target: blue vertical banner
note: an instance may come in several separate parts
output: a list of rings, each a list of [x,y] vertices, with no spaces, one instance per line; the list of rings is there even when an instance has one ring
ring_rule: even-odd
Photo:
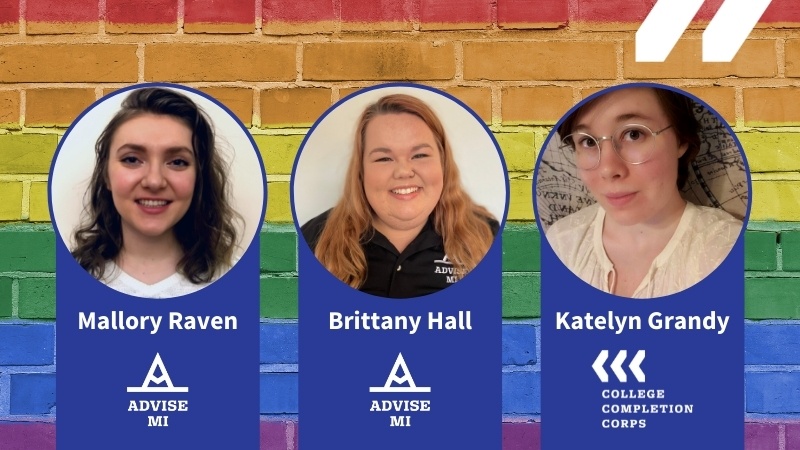
[[[678,448],[744,448],[744,227],[749,209],[750,178],[741,145],[725,122],[703,101],[668,86],[642,83],[615,87],[589,97],[570,111],[554,128],[537,162],[535,192],[538,223],[543,234],[541,250],[542,276],[542,450],[595,448],[672,450]],[[618,224],[646,233],[661,215],[651,213],[675,193],[681,211],[673,232],[651,262],[632,299],[606,293],[620,282],[628,260],[614,246],[613,231]],[[696,153],[686,164],[689,179],[676,193],[673,181],[659,182],[678,173],[671,152],[677,148],[681,156]],[[622,268],[613,267],[611,253]],[[685,136],[700,137],[695,143]],[[625,251],[635,251],[632,242]]]
[[[259,231],[264,217],[266,193],[263,166],[254,142],[239,120],[223,105],[195,90],[178,85],[148,84],[132,86],[104,97],[79,116],[62,139],[52,165],[49,186],[50,204],[56,230],[56,343],[58,351],[57,393],[58,423],[56,440],[59,448],[102,449],[133,449],[218,448],[259,449]],[[184,216],[203,224],[214,223],[213,215],[226,216],[220,210],[208,211],[215,193],[234,210],[226,219],[236,231],[231,265],[223,264],[223,273],[204,285],[196,285],[177,273],[155,284],[144,283],[115,267],[115,258],[107,259],[103,282],[83,268],[71,252],[75,247],[75,230],[90,222],[93,185],[112,192],[113,202],[100,208],[113,208],[123,231],[109,231],[130,254],[135,244],[168,233],[191,233],[164,219],[174,212],[187,185],[192,202]],[[174,112],[178,103],[182,112],[199,108],[217,136],[213,141]],[[110,131],[110,149],[94,152],[103,130],[111,130],[112,117],[122,117],[122,125]],[[218,168],[226,178],[228,192],[213,186],[208,167]],[[189,145],[164,131],[178,123],[191,137]],[[90,175],[96,164],[109,164],[100,177]],[[135,133],[125,135],[126,125],[136,123]],[[174,99],[176,93],[195,104],[187,108],[187,101]],[[86,254],[106,255],[94,248]],[[148,100],[133,102],[134,95]],[[117,114],[127,110],[135,111],[131,115]],[[206,156],[215,153],[218,161]]]
[[[299,242],[299,446],[305,450],[340,448],[358,449],[461,448],[501,449],[501,393],[502,247],[500,235],[508,203],[508,188],[505,165],[494,137],[479,117],[457,99],[435,89],[417,85],[394,83],[359,91],[333,106],[317,121],[304,140],[293,171],[292,200],[296,223],[302,227]],[[375,228],[358,242],[367,260],[366,278],[357,290],[331,274],[311,249],[320,245],[322,231],[338,219],[335,212],[351,194],[365,211]],[[463,199],[466,208],[495,234],[481,262],[467,270],[458,268],[448,256],[432,210],[450,212],[453,198]],[[410,215],[426,224],[404,251],[398,251],[378,226]]]

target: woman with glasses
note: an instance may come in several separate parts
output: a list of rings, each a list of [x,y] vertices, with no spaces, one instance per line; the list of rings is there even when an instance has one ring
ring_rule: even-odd
[[[698,206],[684,200],[679,192],[688,179],[690,164],[698,153],[700,142],[700,126],[693,112],[693,101],[680,93],[653,87],[629,87],[615,90],[590,100],[575,110],[558,128],[562,146],[572,152],[580,179],[597,202],[556,222],[547,232],[548,242],[565,265],[586,282],[603,291],[624,297],[649,298],[672,294],[688,288],[706,277],[724,260],[740,233],[742,223],[722,210]]]

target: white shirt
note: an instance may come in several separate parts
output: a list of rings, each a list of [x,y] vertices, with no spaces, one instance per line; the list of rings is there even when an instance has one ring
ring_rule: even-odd
[[[104,276],[100,281],[112,288],[122,293],[138,297],[159,299],[176,297],[186,295],[198,291],[211,283],[206,283],[194,284],[177,272],[162,280],[154,284],[146,284],[134,278],[125,272],[113,262],[109,260],[106,264]]]
[[[699,206],[687,202],[680,221],[672,237],[660,254],[654,259],[647,273],[633,294],[632,298],[650,298],[668,295],[685,290],[705,278],[725,259],[740,234],[743,223],[720,209]],[[549,243],[562,262],[581,279],[604,292],[613,293],[617,273],[603,246],[602,235],[605,212],[597,203],[559,220],[551,226],[546,235]]]

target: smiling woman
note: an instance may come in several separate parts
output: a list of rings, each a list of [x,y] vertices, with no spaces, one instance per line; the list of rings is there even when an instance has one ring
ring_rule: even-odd
[[[354,143],[345,177],[343,193],[333,208],[305,222],[301,229],[303,236],[319,261],[336,277],[352,287],[374,295],[396,298],[414,297],[436,292],[456,282],[474,268],[488,251],[499,228],[495,215],[473,201],[462,185],[460,172],[442,122],[427,104],[412,95],[397,93],[378,98],[363,110],[356,125]],[[492,178],[486,188],[491,190]]]
[[[176,91],[160,88],[143,88],[132,92],[102,132],[95,145],[96,162],[88,189],[88,204],[83,222],[75,231],[72,255],[83,268],[110,287],[127,294],[150,298],[175,297],[199,290],[230,268],[237,240],[237,230],[233,222],[240,217],[229,205],[229,188],[224,175],[226,166],[218,151],[213,127],[205,112],[186,96]]]

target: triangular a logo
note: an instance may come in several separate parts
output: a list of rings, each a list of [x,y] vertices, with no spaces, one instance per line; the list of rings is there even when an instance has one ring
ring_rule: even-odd
[[[411,392],[415,393],[424,392],[431,392],[431,387],[418,387],[415,383],[401,352],[397,358],[383,387],[370,387],[369,392]],[[402,370],[402,377],[398,374]]]
[[[141,387],[128,387],[126,392],[188,392],[188,387],[175,387],[173,384],[159,353],[157,353]],[[161,375],[156,375],[157,370]]]

